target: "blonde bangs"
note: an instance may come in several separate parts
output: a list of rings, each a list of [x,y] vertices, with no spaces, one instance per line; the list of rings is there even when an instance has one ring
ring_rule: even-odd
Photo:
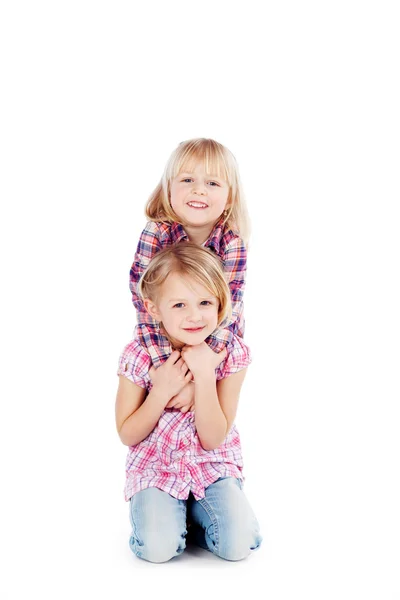
[[[236,162],[232,154],[223,146],[217,142],[210,139],[200,138],[181,143],[173,154],[169,163],[166,168],[165,177],[167,181],[171,181],[182,172],[192,173],[198,164],[202,163],[207,174],[217,177],[227,182],[229,186],[232,190],[236,190],[237,184],[237,167]]]

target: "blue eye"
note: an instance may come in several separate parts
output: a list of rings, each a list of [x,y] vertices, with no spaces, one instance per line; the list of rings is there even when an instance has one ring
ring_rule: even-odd
[[[209,301],[205,300],[206,301],[202,301],[201,304],[201,305],[206,306],[213,304]]]
[[[220,185],[216,182],[212,181],[208,183],[210,183],[210,186],[211,184],[214,188],[214,186],[218,186]]]
[[[176,303],[174,306],[173,304],[173,308],[180,308],[184,306],[185,305],[181,302],[182,303]]]

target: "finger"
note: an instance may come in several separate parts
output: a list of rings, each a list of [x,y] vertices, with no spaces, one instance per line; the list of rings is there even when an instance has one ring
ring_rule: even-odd
[[[188,371],[188,373],[186,374],[184,379],[185,383],[190,382],[193,377],[192,373],[190,372],[192,371]]]
[[[168,362],[173,364],[177,362],[177,361],[180,357],[180,353],[178,350],[174,350],[168,358],[166,362]]]
[[[173,400],[169,402],[167,406],[169,408],[179,408],[179,401],[175,400],[174,402]]]
[[[186,413],[189,409],[189,407],[188,406],[184,406],[181,408],[180,409],[182,413]]]

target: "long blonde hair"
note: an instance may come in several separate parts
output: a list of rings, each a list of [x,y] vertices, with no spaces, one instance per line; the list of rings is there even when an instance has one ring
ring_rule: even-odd
[[[159,183],[149,198],[146,207],[146,217],[151,221],[181,222],[178,216],[172,209],[170,202],[171,181],[182,171],[190,171],[196,163],[202,162],[207,173],[213,174],[224,179],[229,184],[229,193],[226,214],[224,212],[224,222],[234,231],[238,234],[247,247],[250,234],[250,221],[240,179],[238,166],[235,157],[226,147],[212,139],[196,138],[181,143],[170,156],[161,179]]]
[[[229,287],[226,281],[222,265],[218,257],[209,250],[190,242],[183,241],[160,251],[154,256],[140,280],[138,289],[142,299],[149,299],[156,304],[159,290],[171,273],[176,273],[194,280],[206,288],[212,296],[216,297],[219,303],[218,314],[218,325],[231,316],[231,297]]]

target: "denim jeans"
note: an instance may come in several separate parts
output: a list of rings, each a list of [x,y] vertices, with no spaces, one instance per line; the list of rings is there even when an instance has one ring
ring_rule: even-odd
[[[205,489],[205,497],[196,501],[191,493],[188,500],[180,500],[157,488],[148,488],[137,493],[130,499],[130,518],[132,526],[130,541],[130,548],[137,557],[156,563],[166,562],[182,553],[186,545],[187,523],[190,523],[188,538],[201,547],[226,560],[237,561],[245,558],[261,544],[262,538],[257,520],[242,489],[242,481],[232,477],[225,477],[218,480]]]

